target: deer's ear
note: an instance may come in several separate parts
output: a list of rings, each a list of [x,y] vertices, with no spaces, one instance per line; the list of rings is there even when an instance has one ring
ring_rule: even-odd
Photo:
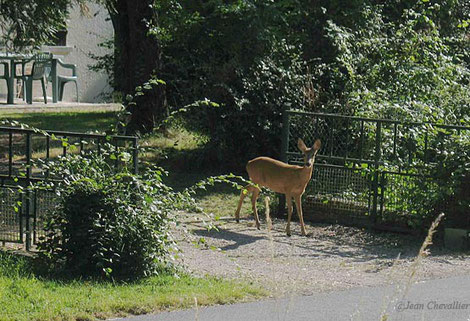
[[[302,152],[306,152],[307,150],[307,148],[305,144],[301,138],[299,138],[298,141],[298,147]]]
[[[314,144],[313,147],[314,150],[318,151],[321,147],[321,140],[319,139],[317,139]]]

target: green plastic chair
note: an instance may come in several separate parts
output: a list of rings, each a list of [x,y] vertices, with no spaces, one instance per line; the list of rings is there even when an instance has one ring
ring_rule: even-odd
[[[76,66],[75,64],[71,64],[65,63],[58,59],[58,64],[62,67],[66,69],[71,69],[73,75],[69,76],[57,76],[58,85],[59,91],[59,96],[57,100],[62,101],[63,97],[64,89],[66,83],[70,82],[74,82],[75,84],[76,90],[76,94],[77,102],[79,102],[78,78],[76,70]]]
[[[12,68],[15,68],[16,73],[16,65],[22,65],[22,75],[15,75],[15,78],[23,80],[25,92],[26,101],[28,104],[32,104],[33,85],[33,81],[37,80],[41,81],[42,90],[45,104],[47,104],[47,95],[46,90],[47,80],[49,76],[51,63],[52,63],[52,53],[36,53],[32,58],[21,61],[16,63]],[[32,68],[30,74],[26,74],[25,69],[26,64],[31,63],[29,62],[33,62]]]
[[[9,66],[8,62],[0,62],[0,65],[3,65],[3,72],[4,73],[0,74],[0,79],[2,79],[6,80],[7,84],[7,88],[8,88],[9,70]]]

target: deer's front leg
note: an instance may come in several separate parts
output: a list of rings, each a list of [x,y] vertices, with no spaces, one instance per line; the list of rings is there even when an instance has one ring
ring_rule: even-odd
[[[286,230],[286,232],[287,236],[291,236],[290,224],[292,216],[292,199],[291,195],[286,195],[287,206],[288,216]]]
[[[294,196],[296,205],[297,212],[299,216],[299,219],[301,227],[301,232],[302,236],[306,236],[307,235],[304,223],[303,216],[301,199],[302,195],[296,195]]]

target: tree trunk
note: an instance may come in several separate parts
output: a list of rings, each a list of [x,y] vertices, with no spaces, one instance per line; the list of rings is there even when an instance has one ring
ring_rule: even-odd
[[[155,0],[116,0],[109,9],[115,32],[115,67],[116,89],[122,91],[124,97],[132,94],[134,103],[127,106],[130,116],[126,129],[126,134],[145,133],[152,131],[168,113],[165,89],[164,84],[154,85],[149,89],[143,89],[144,95],[134,97],[136,87],[141,86],[154,76],[158,77],[158,73],[161,69],[161,50],[158,39],[153,35],[149,35],[149,24],[157,24],[156,17],[152,4]]]

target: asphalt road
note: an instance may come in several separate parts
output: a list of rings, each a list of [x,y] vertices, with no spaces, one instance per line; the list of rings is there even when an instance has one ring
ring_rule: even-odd
[[[354,320],[363,321],[374,320],[378,321],[385,312],[388,316],[387,321],[396,320],[417,320],[470,321],[470,275],[449,278],[425,281],[412,286],[404,297],[396,294],[403,290],[396,286],[380,287],[366,287],[300,297],[291,297],[241,304],[218,306],[132,317],[115,320],[124,321],[187,321],[191,320],[204,321],[236,321],[240,320],[247,321],[277,321],[286,320],[293,321]]]

